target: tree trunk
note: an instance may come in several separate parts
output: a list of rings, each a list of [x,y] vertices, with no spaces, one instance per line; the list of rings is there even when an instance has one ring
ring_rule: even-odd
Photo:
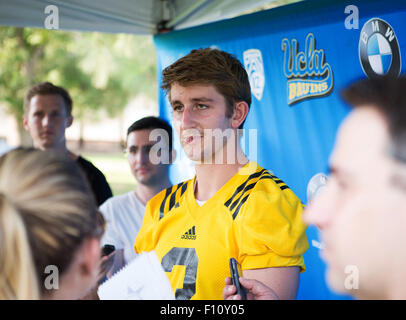
[[[126,140],[123,139],[124,121],[124,115],[122,112],[119,116],[119,130],[120,148],[121,149],[120,151],[124,149],[126,145]]]
[[[83,118],[82,116],[79,120],[79,149],[81,153],[84,147],[84,137],[83,139],[84,132],[84,120],[81,118]]]

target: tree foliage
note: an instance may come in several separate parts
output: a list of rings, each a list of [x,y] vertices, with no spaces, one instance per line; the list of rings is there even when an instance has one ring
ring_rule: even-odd
[[[151,38],[122,34],[112,34],[73,32],[28,28],[0,27],[0,103],[5,105],[8,112],[16,117],[17,123],[21,123],[24,97],[28,88],[34,84],[43,81],[50,81],[57,85],[65,87],[70,93],[74,102],[73,114],[78,118],[87,118],[96,119],[102,109],[110,116],[116,116],[120,114],[130,99],[141,93],[151,98],[156,98],[156,57]]]

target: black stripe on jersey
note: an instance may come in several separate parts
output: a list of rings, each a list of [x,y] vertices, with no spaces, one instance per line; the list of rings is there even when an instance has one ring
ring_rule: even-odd
[[[179,196],[182,196],[186,190],[187,188],[188,183],[186,182],[185,182],[182,187],[181,191],[181,195]]]
[[[176,189],[172,194],[170,200],[168,213],[175,205],[176,195],[178,190],[181,188],[184,183],[183,181],[182,183],[178,184]]]
[[[281,184],[283,183],[284,185],[278,187],[282,190],[282,191],[286,189],[291,189],[283,182],[285,181],[280,180],[280,179],[273,175],[266,175],[262,176],[259,180],[264,179],[269,179],[273,180],[276,184]]]
[[[238,204],[238,206],[235,210],[233,214],[233,220],[237,216],[242,206],[246,201],[248,198],[250,194],[250,193],[247,192],[254,188],[256,184],[262,177],[266,177],[270,178],[269,172],[265,170],[264,169],[263,175],[255,182],[245,187],[241,194],[238,198],[239,199],[235,200],[229,208],[230,211],[232,211],[234,207]],[[245,194],[245,198],[244,196]]]
[[[237,189],[237,190],[242,191],[241,195],[234,201],[231,204],[228,208],[232,212],[232,216],[234,220],[235,219],[244,203],[246,202],[250,194],[250,190],[254,188],[258,181],[264,179],[270,179],[276,183],[282,191],[289,188],[284,182],[264,169],[260,172],[257,172],[262,174],[255,177],[260,177],[257,181],[246,186],[245,185],[248,181],[248,180],[242,185]],[[233,200],[233,199],[236,195],[236,193],[234,193],[232,198],[229,200]],[[239,188],[242,186],[244,185],[243,189]],[[230,201],[227,201],[228,204],[230,204]],[[283,184],[285,185],[280,185]]]
[[[236,209],[233,214],[233,220],[235,219],[239,212],[241,207],[246,201],[248,198],[250,194],[248,194],[248,195],[244,197]]]
[[[266,176],[270,175],[269,174],[267,170],[264,169],[258,172],[257,172],[249,177],[243,184],[238,187],[236,191],[233,195],[225,204],[229,204],[229,210],[232,211],[236,205],[237,207],[233,214],[233,220],[237,216],[239,212],[241,207],[245,202],[250,194],[249,191],[254,188],[256,184],[260,179],[259,179],[255,182],[248,185],[247,184],[248,182],[254,178],[260,177],[261,175]],[[242,191],[239,197],[234,201],[233,200],[240,191]],[[233,202],[231,203],[232,200]]]
[[[266,179],[270,179],[273,180],[269,175],[265,175],[263,176],[259,179],[258,180]]]
[[[277,184],[283,184],[281,183],[285,184],[283,186],[279,186],[279,189],[283,190],[282,191],[286,189],[290,189],[286,184],[286,183],[277,177],[272,174],[270,175],[272,180]],[[259,178],[262,179],[262,178],[263,177]]]
[[[247,191],[251,190],[256,185],[256,181],[255,183],[253,183],[245,187],[243,191],[239,197],[233,202],[229,208],[230,211],[232,211],[237,204]]]
[[[263,169],[260,171],[250,175],[245,182],[238,187],[230,199],[226,201],[224,205],[227,207],[230,205],[238,193],[240,193],[245,187],[249,181],[255,178],[260,176],[265,170],[266,169]]]
[[[162,219],[166,213],[175,208],[179,207],[179,202],[175,203],[177,194],[179,189],[181,189],[181,193],[180,196],[182,196],[185,192],[187,188],[188,183],[186,182],[182,182],[178,184],[173,186],[172,186],[166,190],[165,196],[161,204],[160,209],[160,215],[159,219]],[[169,197],[169,205],[167,210],[165,210],[165,206],[168,200]]]
[[[161,204],[160,209],[160,214],[159,219],[162,219],[164,214],[164,210],[166,201],[170,194],[171,194],[173,186],[170,187],[166,189],[166,190],[164,199]]]

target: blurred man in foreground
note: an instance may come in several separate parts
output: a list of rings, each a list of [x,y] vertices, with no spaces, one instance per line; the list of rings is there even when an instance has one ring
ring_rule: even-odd
[[[305,221],[319,227],[324,245],[321,255],[328,265],[326,277],[331,288],[338,292],[350,294],[359,299],[406,299],[406,251],[404,247],[406,240],[406,78],[402,76],[398,79],[381,78],[360,81],[343,90],[342,97],[354,108],[339,129],[335,147],[330,158],[331,175],[323,192],[311,202],[304,216]],[[260,282],[242,279],[241,284],[249,290],[252,299],[271,298],[273,291]],[[234,295],[235,288],[227,278],[223,294],[223,299],[239,299],[239,295]]]

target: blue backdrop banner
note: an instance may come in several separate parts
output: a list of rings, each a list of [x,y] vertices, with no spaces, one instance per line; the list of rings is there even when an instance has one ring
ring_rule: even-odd
[[[337,128],[350,109],[340,100],[339,91],[354,80],[379,74],[399,74],[404,68],[406,42],[406,1],[306,1],[203,26],[157,35],[154,39],[158,54],[158,80],[160,84],[162,69],[194,49],[208,47],[215,47],[233,54],[242,62],[249,74],[253,100],[244,128],[257,130],[244,135],[247,154],[251,158],[286,182],[305,204],[308,200],[306,192],[309,179],[319,172],[328,172],[328,157],[333,147]],[[316,227],[310,226],[307,231],[310,247],[305,256],[307,270],[301,276],[298,299],[347,299],[350,297],[335,294],[327,287],[325,279],[325,265],[319,257],[319,237]],[[181,151],[178,136],[173,144],[178,151],[178,158],[171,172],[172,183],[177,183],[194,175],[193,167]],[[160,116],[171,121],[170,107],[165,93],[159,90]],[[258,152],[250,155],[249,148],[256,141]]]

